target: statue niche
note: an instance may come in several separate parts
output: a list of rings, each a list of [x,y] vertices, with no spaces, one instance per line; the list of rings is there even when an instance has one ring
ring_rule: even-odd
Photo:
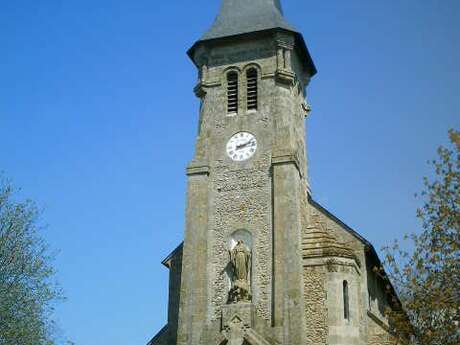
[[[245,244],[243,240],[238,240],[235,246],[232,250],[229,250],[231,274],[230,276],[231,280],[231,287],[228,300],[229,303],[250,302],[252,297],[251,294],[250,278],[251,264],[251,252]]]

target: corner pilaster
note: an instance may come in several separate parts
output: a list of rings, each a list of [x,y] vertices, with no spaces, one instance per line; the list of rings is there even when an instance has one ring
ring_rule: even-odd
[[[274,259],[273,270],[273,299],[272,326],[283,328],[282,340],[282,344],[297,345],[305,345],[303,282],[301,255],[301,243],[300,178],[298,164],[291,154],[287,156],[275,156],[272,161],[273,205],[273,255]]]
[[[207,237],[208,226],[209,194],[208,188],[209,170],[209,166],[195,162],[189,165],[187,169],[188,181],[188,199],[186,214],[186,225],[182,269],[182,275],[179,312],[179,321],[177,343],[179,345],[193,345],[198,344],[206,321],[205,317],[206,313],[208,292],[207,277],[207,248],[208,244]]]

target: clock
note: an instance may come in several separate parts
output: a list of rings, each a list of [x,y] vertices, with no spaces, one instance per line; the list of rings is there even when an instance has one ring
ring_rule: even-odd
[[[248,132],[240,132],[233,135],[229,140],[226,147],[227,154],[232,160],[237,161],[244,161],[252,157],[256,151],[257,147],[257,142],[256,137],[252,134]]]

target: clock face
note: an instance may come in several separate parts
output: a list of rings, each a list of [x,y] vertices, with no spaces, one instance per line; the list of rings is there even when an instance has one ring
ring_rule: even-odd
[[[226,148],[227,154],[232,160],[237,161],[243,161],[248,159],[252,157],[256,151],[257,145],[256,137],[252,134],[248,132],[240,132],[233,135],[228,142]]]

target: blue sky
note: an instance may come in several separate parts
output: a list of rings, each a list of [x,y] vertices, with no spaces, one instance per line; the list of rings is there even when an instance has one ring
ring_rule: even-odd
[[[43,222],[49,226],[43,234],[53,249],[60,249],[55,265],[69,301],[58,307],[56,315],[64,334],[79,345],[121,344],[144,344],[166,322],[167,270],[159,263],[183,238],[186,177],[183,170],[192,156],[196,132],[198,103],[192,92],[196,79],[196,71],[184,52],[210,26],[219,6],[219,0],[171,1],[145,0],[78,0],[16,0],[0,2],[0,167],[22,190],[21,196],[32,198],[44,209]],[[459,87],[460,73],[460,2],[456,0],[329,1],[283,0],[286,17],[303,33],[319,71],[308,91],[313,111],[308,123],[308,144],[313,195],[322,204],[380,248],[384,244],[417,228],[414,193],[422,188],[422,177],[431,173],[426,161],[434,157],[437,146],[447,142],[447,129],[460,127]]]

